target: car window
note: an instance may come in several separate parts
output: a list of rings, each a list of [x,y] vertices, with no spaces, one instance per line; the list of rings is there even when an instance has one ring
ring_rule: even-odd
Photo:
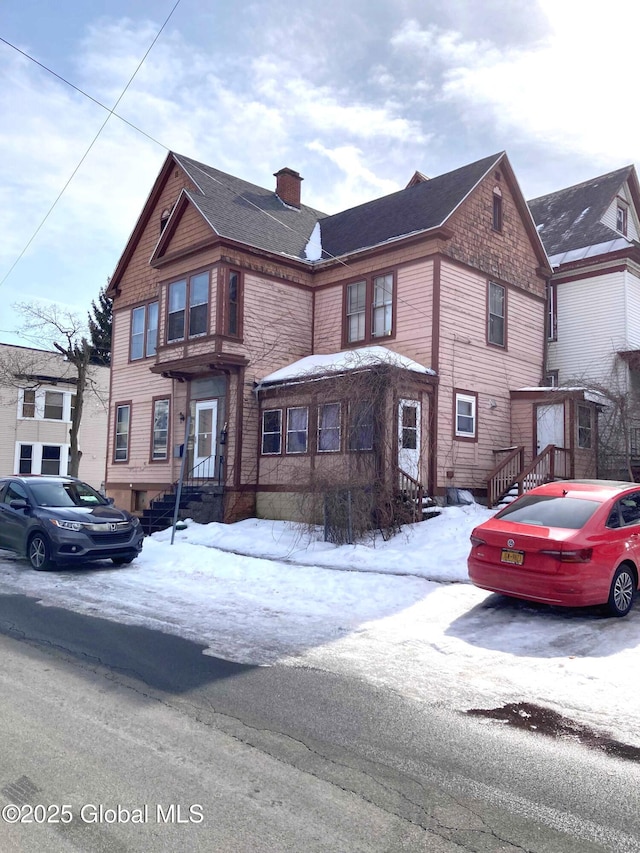
[[[18,483],[10,482],[7,487],[2,499],[4,503],[8,504],[13,500],[18,500],[20,499],[27,500],[27,491]]]
[[[626,496],[625,496],[618,501],[614,507],[607,523],[608,527],[615,528],[621,526],[631,525],[640,523],[640,491]]]
[[[563,496],[539,495],[525,495],[497,513],[495,517],[524,524],[570,529],[581,529],[601,504],[599,501]]]
[[[66,481],[58,482],[35,482],[31,484],[31,490],[38,506],[51,507],[92,506],[106,504],[105,499],[87,484],[80,482]]]

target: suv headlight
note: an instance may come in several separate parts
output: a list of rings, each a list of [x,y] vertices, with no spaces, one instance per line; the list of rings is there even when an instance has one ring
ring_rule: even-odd
[[[80,531],[84,526],[79,522],[75,522],[63,520],[53,519],[49,519],[50,523],[59,528],[65,530]]]

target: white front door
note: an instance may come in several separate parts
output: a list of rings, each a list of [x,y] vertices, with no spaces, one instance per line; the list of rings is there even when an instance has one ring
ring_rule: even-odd
[[[537,409],[537,454],[541,453],[547,445],[553,444],[561,448],[565,446],[564,429],[564,404],[539,405]]]
[[[217,401],[212,399],[207,401],[197,401],[195,405],[195,429],[194,452],[194,465],[193,476],[197,478],[213,478],[215,474],[216,451],[217,441]]]
[[[419,481],[420,463],[420,414],[421,410],[420,403],[414,400],[400,400],[398,406],[398,464],[399,468],[414,479]]]

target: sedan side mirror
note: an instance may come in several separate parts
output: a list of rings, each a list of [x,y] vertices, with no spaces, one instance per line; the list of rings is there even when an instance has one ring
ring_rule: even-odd
[[[23,510],[28,508],[29,506],[28,502],[24,499],[15,499],[10,501],[9,505],[12,509],[17,510]]]

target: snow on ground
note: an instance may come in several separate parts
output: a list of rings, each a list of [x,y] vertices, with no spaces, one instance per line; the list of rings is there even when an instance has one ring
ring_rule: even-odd
[[[626,742],[640,745],[640,692],[632,688],[640,645],[640,600],[626,619],[607,619],[598,609],[568,610],[508,600],[477,589],[468,583],[466,564],[471,529],[491,514],[487,509],[475,505],[446,508],[439,518],[407,527],[390,541],[338,547],[321,541],[321,531],[310,534],[288,523],[252,519],[233,525],[191,523],[170,542],[170,530],[146,539],[142,555],[129,566],[117,568],[108,563],[37,574],[22,560],[5,553],[0,561],[0,593],[26,593],[48,605],[168,632],[202,643],[206,653],[243,663],[310,666],[353,675],[386,686],[415,699],[456,709],[499,706],[512,701],[538,702],[608,732]]]

